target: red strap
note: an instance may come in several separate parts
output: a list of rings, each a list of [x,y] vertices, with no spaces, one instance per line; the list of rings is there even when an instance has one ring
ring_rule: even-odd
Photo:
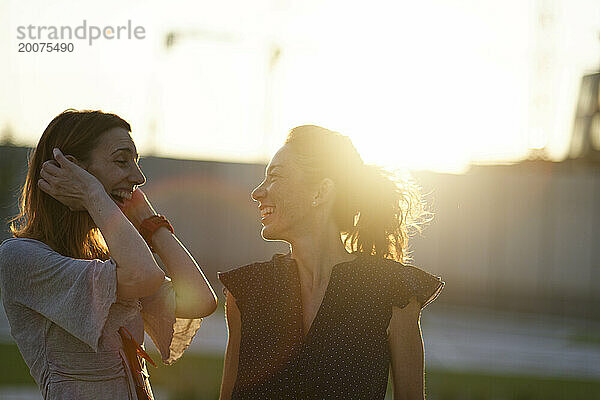
[[[145,219],[140,225],[139,232],[146,242],[149,248],[153,251],[152,242],[152,237],[156,230],[163,226],[167,228],[171,233],[174,233],[174,230],[167,218],[162,215],[154,215],[150,217]]]
[[[156,367],[155,363],[150,356],[135,340],[129,331],[124,327],[120,327],[119,330],[120,335],[123,336],[126,334],[127,339],[130,340],[135,347],[136,351],[137,354],[144,359],[149,362],[152,366]]]

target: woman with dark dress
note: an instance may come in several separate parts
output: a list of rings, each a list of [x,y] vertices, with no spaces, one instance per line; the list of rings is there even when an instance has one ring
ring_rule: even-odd
[[[400,264],[407,260],[407,241],[409,234],[427,215],[417,189],[409,184],[402,185],[381,169],[364,164],[348,137],[317,126],[300,126],[291,131],[284,145],[275,155],[267,167],[265,180],[251,193],[260,210],[263,239],[284,241],[290,244],[290,254],[276,254],[270,261],[253,263],[218,275],[226,290],[226,315],[229,333],[220,399],[381,399],[385,397],[389,371],[391,366],[395,399],[424,399],[424,358],[419,319],[421,309],[438,295],[444,285],[441,279],[414,267]]]

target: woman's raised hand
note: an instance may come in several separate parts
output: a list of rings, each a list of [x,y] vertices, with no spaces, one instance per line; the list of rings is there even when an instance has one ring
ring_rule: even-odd
[[[129,220],[138,230],[142,222],[156,213],[145,194],[141,189],[138,188],[133,191],[131,200],[125,199],[122,205],[119,206],[121,210]]]
[[[59,149],[55,148],[53,152],[55,160],[49,160],[43,163],[38,182],[39,188],[66,206],[73,211],[86,210],[89,205],[89,200],[92,194],[98,193],[99,190],[105,192],[104,188],[97,178],[66,157]]]

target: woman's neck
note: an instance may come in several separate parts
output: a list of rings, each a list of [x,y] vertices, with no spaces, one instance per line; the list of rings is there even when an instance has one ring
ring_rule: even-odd
[[[316,230],[313,234],[304,236],[290,243],[291,251],[291,257],[295,260],[298,267],[299,273],[305,282],[315,288],[326,285],[329,279],[333,266],[340,263],[352,260],[356,257],[347,252],[340,238],[339,230],[333,224],[329,224],[329,226],[325,229]]]

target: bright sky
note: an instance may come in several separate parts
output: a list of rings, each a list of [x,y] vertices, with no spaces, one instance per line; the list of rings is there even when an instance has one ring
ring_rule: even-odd
[[[525,156],[530,148],[545,146],[552,159],[563,159],[566,154],[581,75],[600,66],[600,2],[596,0],[550,1],[501,1],[450,0],[349,2],[340,0],[295,2],[290,0],[228,1],[108,1],[84,3],[80,1],[5,0],[0,3],[0,88],[0,131],[10,126],[16,142],[33,146],[50,120],[67,107],[97,109],[118,113],[131,122],[140,153],[175,157],[243,161],[266,161],[282,143],[289,128],[310,122],[350,135],[365,160],[393,167],[460,172],[471,162],[515,161]],[[126,25],[128,21],[145,28],[145,40],[99,40],[90,46],[84,41],[74,40],[74,53],[18,53],[17,26],[80,26],[85,18],[87,25],[108,26]],[[168,32],[177,32],[172,46],[165,45]]]

